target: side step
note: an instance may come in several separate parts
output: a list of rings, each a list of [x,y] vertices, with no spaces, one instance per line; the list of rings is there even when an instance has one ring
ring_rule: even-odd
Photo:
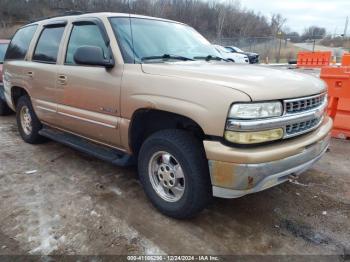
[[[44,128],[38,132],[39,134],[50,139],[63,144],[71,147],[77,150],[90,155],[118,166],[129,166],[137,164],[134,157],[116,149],[111,148],[101,145],[99,145],[88,140],[66,132],[44,126]]]

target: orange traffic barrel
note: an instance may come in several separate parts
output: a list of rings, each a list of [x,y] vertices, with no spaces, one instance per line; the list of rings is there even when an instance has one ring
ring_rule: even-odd
[[[334,122],[334,126],[332,131],[332,135],[337,138],[350,139],[350,66],[332,67],[324,67],[321,69],[321,73],[320,77],[327,83],[328,87],[329,102],[328,111],[329,115],[333,118]]]
[[[342,59],[342,66],[350,66],[350,53],[344,53]]]

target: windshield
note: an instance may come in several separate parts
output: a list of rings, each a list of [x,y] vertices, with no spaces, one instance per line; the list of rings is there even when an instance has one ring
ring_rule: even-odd
[[[215,45],[216,49],[220,51],[221,52],[226,53],[230,53],[230,51],[224,47],[223,46]]]
[[[235,47],[233,48],[237,51],[235,52],[242,52],[240,53],[244,52],[244,51],[237,47]]]
[[[0,44],[0,64],[2,64],[4,60],[4,58],[8,45],[9,44]]]
[[[210,56],[211,57],[221,57],[218,52],[206,39],[191,27],[179,23],[148,19],[136,18],[111,18],[110,21],[115,32],[125,60],[129,62],[143,62],[153,60],[157,60],[151,62],[162,62],[163,58],[172,59],[180,59],[183,61],[189,61]]]

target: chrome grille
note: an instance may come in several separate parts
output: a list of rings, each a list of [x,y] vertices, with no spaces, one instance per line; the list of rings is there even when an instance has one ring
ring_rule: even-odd
[[[308,132],[309,131],[313,128],[317,126],[318,126],[322,119],[322,117],[318,118],[316,118],[305,121],[295,123],[287,125],[286,125],[285,129],[287,136],[291,136]]]
[[[298,113],[310,110],[318,107],[323,104],[326,98],[326,94],[321,94],[315,96],[297,99],[287,100],[284,101],[285,109],[285,113],[287,114],[291,114]]]
[[[283,101],[284,111],[282,116],[263,119],[248,120],[236,119],[228,119],[226,125],[227,130],[242,132],[269,130],[278,128],[282,128],[284,132],[283,139],[287,139],[311,132],[320,126],[325,118],[327,106],[327,93],[322,93],[322,94],[306,97],[295,99],[288,99]]]

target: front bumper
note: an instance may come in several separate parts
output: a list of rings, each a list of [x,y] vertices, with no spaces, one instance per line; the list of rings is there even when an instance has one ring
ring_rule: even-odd
[[[249,60],[250,64],[254,64],[259,63],[259,56],[249,56]]]
[[[204,142],[206,153],[209,160],[209,166],[214,196],[224,198],[235,198],[261,191],[287,181],[291,176],[295,176],[300,174],[312,166],[316,161],[320,159],[327,149],[330,141],[330,131],[332,127],[332,120],[327,117],[323,122],[320,128],[302,137],[288,141],[284,141],[276,145],[272,145],[263,147],[246,149],[235,149],[222,145],[214,144],[208,141]]]

